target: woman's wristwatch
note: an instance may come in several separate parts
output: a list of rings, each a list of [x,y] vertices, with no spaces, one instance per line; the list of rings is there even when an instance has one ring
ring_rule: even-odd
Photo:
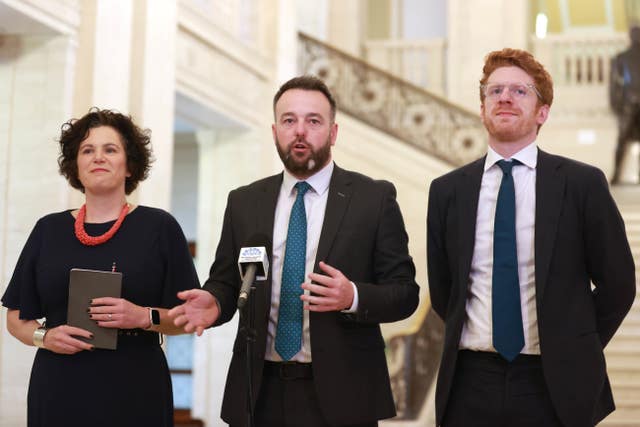
[[[160,315],[159,310],[149,307],[147,307],[147,308],[149,315],[149,326],[144,330],[148,330],[150,329],[154,326],[159,326],[160,324]]]
[[[37,347],[45,349],[44,340],[45,336],[48,330],[43,324],[42,326],[41,326],[34,330],[33,337],[33,344]]]

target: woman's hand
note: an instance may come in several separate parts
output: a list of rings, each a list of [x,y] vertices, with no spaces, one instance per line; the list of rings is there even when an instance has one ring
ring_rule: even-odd
[[[84,342],[75,337],[93,338],[92,333],[87,330],[67,325],[63,325],[49,328],[45,334],[43,344],[46,349],[56,353],[65,354],[73,354],[85,350],[93,350],[94,346],[90,343]],[[10,333],[26,345],[34,345],[33,338],[35,329],[39,328],[42,326],[37,320],[28,320],[20,319],[20,311],[15,309],[9,309],[7,312],[7,328]]]
[[[89,315],[91,319],[97,322],[98,326],[109,328],[131,329],[138,328],[145,329],[150,327],[150,322],[148,309],[132,303],[122,298],[102,297],[93,299],[89,308]]]
[[[80,340],[75,337],[93,338],[93,334],[87,330],[67,325],[61,325],[56,327],[48,329],[44,337],[44,346],[46,349],[59,354],[74,354],[84,350],[93,350],[94,346],[91,344]]]

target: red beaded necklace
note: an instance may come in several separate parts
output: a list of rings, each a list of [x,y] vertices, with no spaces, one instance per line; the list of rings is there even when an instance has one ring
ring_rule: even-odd
[[[81,207],[76,217],[74,226],[77,239],[84,245],[91,246],[99,245],[111,239],[119,229],[129,210],[129,204],[125,203],[117,220],[111,228],[105,233],[99,236],[89,236],[84,229],[84,221],[86,213],[86,204]]]

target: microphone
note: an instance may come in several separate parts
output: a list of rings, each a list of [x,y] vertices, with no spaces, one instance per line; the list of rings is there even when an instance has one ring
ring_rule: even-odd
[[[238,266],[242,283],[237,304],[239,309],[243,308],[248,300],[251,286],[255,280],[267,280],[269,265],[268,247],[270,250],[269,238],[263,234],[257,234],[248,239],[247,247],[242,247],[238,259]]]

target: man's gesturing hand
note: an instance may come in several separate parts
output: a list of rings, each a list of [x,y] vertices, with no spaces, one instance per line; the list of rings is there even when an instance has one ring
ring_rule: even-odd
[[[201,336],[205,328],[211,326],[219,318],[219,308],[214,296],[210,293],[204,290],[198,289],[193,289],[177,293],[177,297],[186,302],[172,309],[167,313],[173,320],[175,325],[184,328],[185,332],[189,333],[196,332],[198,336]]]
[[[326,275],[314,273],[309,274],[310,282],[306,282],[302,284],[302,288],[309,291],[310,295],[304,294],[300,297],[304,303],[304,308],[308,310],[317,312],[336,311],[344,310],[350,308],[353,302],[354,294],[353,286],[347,277],[344,276],[341,271],[323,262],[319,262],[319,267]]]

